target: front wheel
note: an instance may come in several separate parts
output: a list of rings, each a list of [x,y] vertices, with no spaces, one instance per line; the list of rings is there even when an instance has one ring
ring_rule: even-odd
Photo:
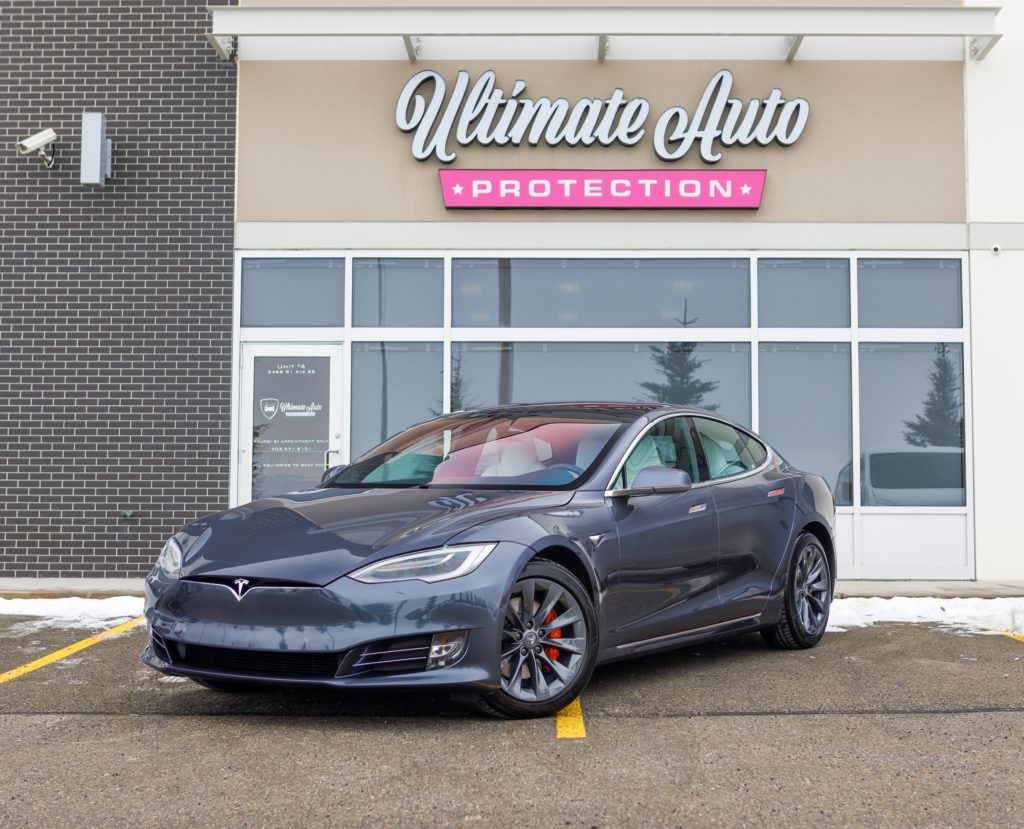
[[[491,715],[521,718],[544,716],[558,711],[577,697],[591,677],[597,657],[597,619],[589,594],[576,577],[563,567],[545,560],[535,560],[528,563],[514,585],[504,613],[499,650],[500,688],[481,697],[480,707]]]
[[[773,627],[762,631],[763,636],[769,644],[781,649],[803,649],[812,647],[820,641],[826,629],[832,597],[832,582],[828,559],[819,541],[813,534],[803,533],[797,540],[790,565],[780,621]]]

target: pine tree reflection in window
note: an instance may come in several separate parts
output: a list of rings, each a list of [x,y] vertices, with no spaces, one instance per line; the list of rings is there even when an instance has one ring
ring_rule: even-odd
[[[963,382],[962,378],[963,346],[958,343],[891,343],[862,343],[860,347],[861,429],[861,503],[865,506],[962,506],[966,503]]]
[[[922,401],[923,411],[913,420],[904,420],[903,438],[908,444],[919,447],[936,446],[964,446],[964,423],[962,397],[962,380],[953,363],[946,343],[936,343],[935,348],[936,354],[929,372],[930,387],[927,397]]]
[[[719,382],[700,378],[697,373],[710,360],[697,358],[694,354],[698,344],[694,342],[676,342],[662,345],[651,344],[649,348],[651,357],[659,373],[665,378],[663,383],[645,382],[638,383],[647,393],[642,399],[650,401],[700,407],[710,411],[717,411],[719,404],[706,402],[705,397],[718,389]],[[682,327],[694,326],[698,319],[689,317],[688,301],[684,301],[683,317],[674,321]]]

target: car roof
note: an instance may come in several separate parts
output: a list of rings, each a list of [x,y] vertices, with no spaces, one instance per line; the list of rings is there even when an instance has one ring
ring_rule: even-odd
[[[581,401],[579,402],[564,402],[513,404],[476,408],[465,411],[477,414],[528,414],[540,416],[556,417],[561,414],[568,414],[584,412],[604,413],[613,418],[626,420],[632,418],[638,418],[653,413],[673,412],[710,414],[701,409],[664,403],[601,401]]]

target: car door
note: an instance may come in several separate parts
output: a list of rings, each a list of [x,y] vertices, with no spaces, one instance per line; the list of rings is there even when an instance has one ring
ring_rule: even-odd
[[[706,487],[697,487],[686,492],[610,498],[610,507],[620,542],[620,558],[614,585],[604,603],[612,646],[654,639],[713,624],[721,620],[720,601],[717,586],[718,550],[718,523],[714,502]],[[689,473],[694,483],[700,483],[698,456],[687,418],[681,416],[663,419],[655,424],[635,443],[612,485],[613,489],[627,489],[639,470],[648,466],[674,467]]]
[[[696,416],[692,418],[705,460],[711,484],[708,489],[714,501],[719,521],[721,582],[719,586],[724,615],[730,619],[744,618],[761,612],[769,595],[774,575],[791,544],[797,479],[780,472],[776,466],[764,464],[768,457],[767,449],[752,436],[722,421]]]

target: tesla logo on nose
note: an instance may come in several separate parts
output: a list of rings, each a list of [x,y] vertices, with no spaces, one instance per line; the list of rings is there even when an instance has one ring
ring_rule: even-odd
[[[236,598],[239,602],[244,595],[246,586],[249,584],[249,579],[240,578],[233,581],[236,587]]]

